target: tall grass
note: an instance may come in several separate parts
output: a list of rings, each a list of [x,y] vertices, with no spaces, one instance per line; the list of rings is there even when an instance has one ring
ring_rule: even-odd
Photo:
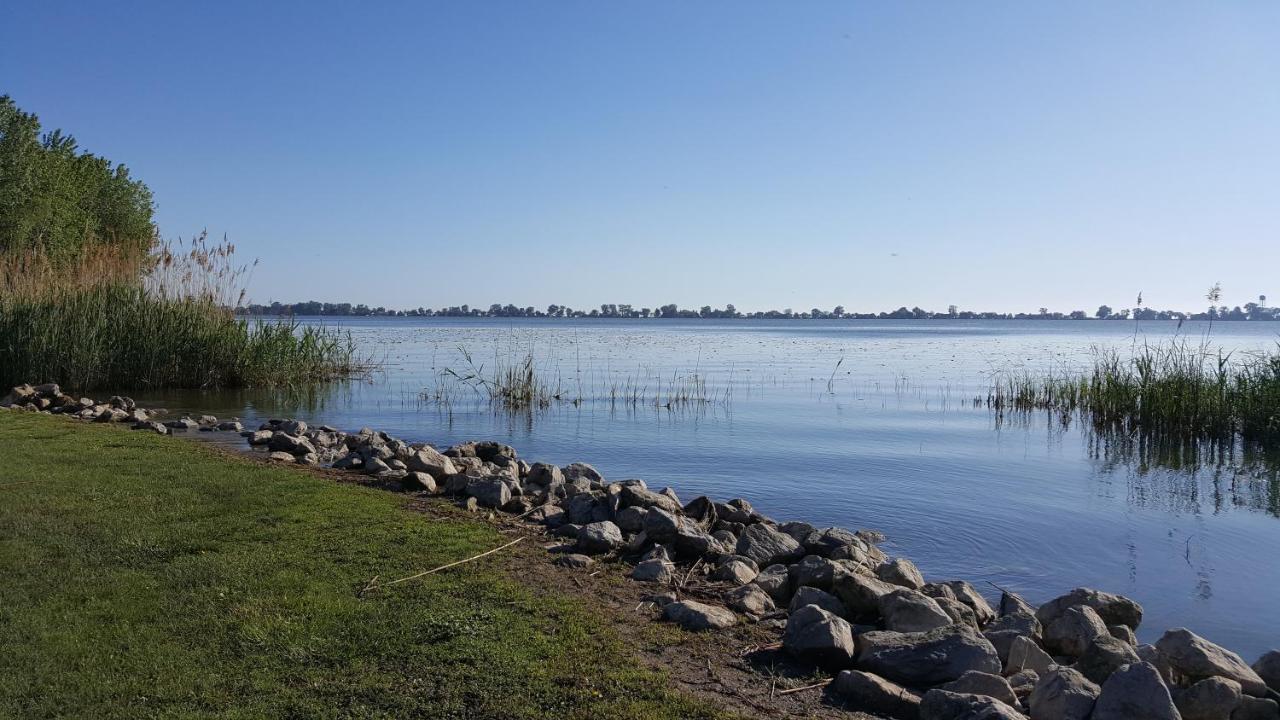
[[[1275,351],[1235,356],[1202,343],[1194,344],[1183,338],[1164,343],[1141,345],[1126,357],[1113,350],[1096,349],[1092,369],[1081,372],[1062,372],[1041,377],[1022,375],[997,380],[984,402],[994,410],[1045,410],[1070,415],[1080,414],[1095,423],[1129,432],[1190,438],[1227,439],[1235,437],[1266,442],[1280,442],[1280,345]]]
[[[232,308],[245,297],[237,287],[249,269],[233,264],[234,247],[227,243],[212,244],[202,235],[187,245],[163,245],[145,258],[130,257],[105,249],[91,249],[72,265],[52,264],[36,254],[0,259],[0,387],[25,382],[55,381],[79,389],[247,387],[311,384],[359,374],[368,364],[358,356],[349,336],[329,329],[297,326],[294,322],[252,322],[236,317]]]

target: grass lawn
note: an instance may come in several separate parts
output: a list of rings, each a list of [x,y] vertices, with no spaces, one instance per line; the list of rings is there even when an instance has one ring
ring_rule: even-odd
[[[539,597],[482,560],[361,598],[356,594],[371,577],[398,578],[488,550],[510,540],[478,520],[432,520],[406,509],[404,497],[232,457],[196,443],[25,413],[0,411],[0,718],[118,718],[161,717],[280,718],[501,718],[715,718],[716,710],[673,691],[610,632],[608,621],[576,599]]]

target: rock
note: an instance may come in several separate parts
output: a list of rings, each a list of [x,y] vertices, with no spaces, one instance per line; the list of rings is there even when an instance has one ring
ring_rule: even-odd
[[[1181,720],[1180,714],[1175,706],[1168,690],[1155,667],[1147,663],[1140,662],[1125,666],[1112,674],[1102,686],[1093,708],[1091,720]]]
[[[838,675],[833,684],[833,691],[843,697],[851,708],[884,716],[898,720],[919,720],[920,698],[909,690],[874,674],[855,670],[844,670]]]
[[[267,445],[270,442],[275,433],[270,430],[260,430],[252,433],[248,438],[248,443],[253,446]]]
[[[286,433],[294,435],[305,435],[308,431],[309,427],[306,422],[299,420],[286,420],[278,424],[278,429]]]
[[[1033,670],[1028,669],[1021,670],[1008,676],[1007,681],[1020,701],[1025,705],[1030,695],[1039,679],[1039,674]]]
[[[1074,670],[1064,667],[1056,667],[1042,674],[1030,697],[1029,703],[1031,717],[1035,720],[1085,720],[1089,718],[1100,691],[1099,687]]]
[[[971,607],[953,598],[947,597],[933,597],[932,600],[946,613],[951,617],[953,623],[969,625],[975,629],[979,628],[977,616]],[[997,651],[1002,650],[997,644]],[[1004,658],[1003,651],[1001,657]]]
[[[1211,677],[1223,677],[1238,681],[1244,693],[1256,697],[1265,697],[1268,688],[1260,676],[1242,660],[1240,656],[1196,635],[1185,628],[1175,628],[1166,632],[1155,645],[1160,654],[1164,657],[1175,672],[1194,682]]]
[[[677,555],[683,558],[695,559],[723,553],[725,549],[710,535],[691,524],[683,524],[670,544]],[[651,509],[651,513],[655,510]]]
[[[1091,607],[1086,605],[1079,605],[1068,608],[1060,614],[1055,616],[1052,622],[1044,627],[1043,638],[1044,645],[1051,653],[1076,657],[1080,656],[1094,639],[1103,636],[1110,636],[1103,621]]]
[[[1093,609],[1104,622],[1104,626],[1110,624],[1121,624],[1136,630],[1140,624],[1143,613],[1142,607],[1137,603],[1125,597],[1088,588],[1077,588],[1068,593],[1044,604],[1036,612],[1037,619],[1046,628],[1059,616],[1072,607],[1078,605],[1085,605]]]
[[[295,436],[285,432],[276,432],[272,436],[268,444],[268,448],[273,451],[287,452],[293,455],[300,455],[308,453],[315,453],[315,447],[304,437]]]
[[[808,523],[795,521],[779,524],[778,529],[790,536],[798,542],[803,544],[809,535],[818,530]]]
[[[954,593],[956,599],[972,608],[977,616],[979,626],[984,626],[996,618],[996,614],[984,597],[966,581],[956,580],[942,583]]]
[[[790,614],[782,640],[783,649],[793,656],[829,669],[847,668],[856,650],[850,625],[840,617],[816,605],[805,605]]]
[[[919,591],[925,585],[923,577],[918,569],[910,560],[903,558],[898,558],[876,567],[876,574],[878,578],[886,582]]]
[[[1028,603],[1020,596],[1015,593],[1007,591],[1002,591],[1001,598],[997,608],[999,616],[1003,616],[1013,614],[1035,615],[1036,608]]]
[[[295,455],[295,462],[300,465],[315,466],[320,464],[319,456],[315,453],[306,453],[299,455]]]
[[[1000,675],[975,671],[968,671],[955,680],[942,685],[940,689],[953,693],[979,695],[993,698],[1013,708],[1017,708],[1021,705],[1009,682]]]
[[[1046,653],[1031,639],[1023,636],[1015,637],[1010,646],[1008,655],[1003,672],[1008,675],[1025,670],[1032,670],[1042,676],[1055,666],[1053,659]]]
[[[816,531],[810,534],[803,542],[806,552],[824,557],[831,558],[833,552],[845,546],[853,545],[862,550],[869,545],[854,533],[842,528],[828,527]]]
[[[1280,650],[1271,650],[1260,657],[1251,667],[1271,690],[1280,693]]]
[[[648,513],[648,509],[641,507],[628,507],[619,511],[614,517],[614,521],[624,532],[631,533],[638,533],[644,531],[645,519]]]
[[[650,539],[658,543],[666,543],[674,541],[682,529],[684,524],[683,519],[660,508],[654,508],[648,510],[644,518],[643,530]]]
[[[219,431],[230,432],[243,432],[243,427],[241,423],[237,421],[222,421],[217,424],[215,428]],[[134,410],[135,413],[140,412],[146,412]]]
[[[572,553],[561,555],[554,560],[554,564],[558,566],[579,569],[584,569],[593,565],[596,562],[590,557],[582,554]]]
[[[1131,646],[1135,647],[1138,645],[1136,635],[1132,629],[1125,625],[1112,624],[1107,626],[1108,632],[1111,636]]]
[[[573,496],[563,505],[569,522],[584,525],[589,523],[608,520],[610,516],[609,509],[598,498],[591,494],[584,493]]]
[[[590,554],[607,553],[623,545],[624,540],[620,529],[612,521],[601,521],[585,525],[579,532],[577,537],[578,547],[584,552]]]
[[[880,610],[880,598],[899,589],[899,587],[875,578],[841,569],[833,575],[832,593],[839,598],[854,617],[870,617],[877,616]]]
[[[638,484],[622,485],[621,494],[622,507],[641,507],[646,508],[657,507],[673,514],[678,514],[682,512],[681,504],[669,496],[651,491]]]
[[[501,507],[510,501],[512,497],[510,485],[504,478],[497,476],[473,479],[468,482],[465,491],[467,495],[475,498],[480,505],[491,508],[497,508]],[[622,536],[619,531],[619,542]]]
[[[631,574],[632,579],[644,582],[652,582],[664,584],[669,584],[675,580],[675,568],[671,562],[659,559],[643,560],[635,566]]]
[[[848,611],[839,599],[829,593],[810,586],[805,586],[797,589],[788,606],[788,611],[794,613],[807,605],[815,605],[837,616],[843,616]]]
[[[950,625],[952,621],[949,615],[941,609],[933,599],[917,591],[905,588],[901,588],[881,596],[879,603],[879,611],[884,620],[886,629],[899,632],[925,632]]]
[[[1080,656],[1073,667],[1092,682],[1101,686],[1113,673],[1123,666],[1141,662],[1134,648],[1126,643],[1108,634],[1095,638]]]
[[[43,398],[55,398],[63,396],[60,386],[56,383],[45,383],[36,386],[32,389],[36,395]],[[19,388],[14,388],[15,392]]]
[[[364,464],[362,457],[357,453],[352,452],[333,463],[334,469],[347,470],[358,470],[362,468]]]
[[[1201,680],[1189,688],[1174,691],[1174,702],[1183,720],[1230,720],[1233,712],[1241,703],[1242,693],[1240,683],[1226,678],[1214,677]]]
[[[434,479],[439,480],[459,472],[452,460],[429,445],[425,445],[412,452],[405,461],[407,469],[414,472],[421,472],[431,475]]]
[[[288,452],[274,451],[268,454],[269,461],[294,463],[295,459],[295,456]]]
[[[734,610],[746,614],[760,616],[774,611],[777,607],[771,597],[760,586],[753,584],[747,584],[733,589],[726,592],[723,597],[725,605]]]
[[[756,521],[754,510],[747,499],[739,498],[734,498],[725,503],[716,503],[715,507],[719,520],[746,525]]]
[[[420,492],[424,492],[435,494],[438,490],[437,486],[433,477],[427,473],[414,471],[407,474],[401,481],[403,488],[409,491]]]
[[[184,417],[179,419],[166,422],[165,425],[172,430],[192,430],[198,427],[197,422],[189,417]]]
[[[562,472],[566,482],[572,481],[578,479],[584,479],[588,481],[598,483],[603,482],[603,477],[595,468],[590,465],[585,463],[575,462],[563,468]]]
[[[1231,720],[1275,720],[1280,717],[1280,706],[1273,699],[1265,699],[1242,695],[1240,704],[1231,715]]]
[[[1007,659],[1009,648],[1016,637],[1027,637],[1034,640],[1040,637],[1041,633],[1040,625],[1033,615],[1019,612],[1000,616],[988,624],[983,634],[997,649],[1003,659]]]
[[[709,576],[712,580],[730,582],[735,585],[741,585],[751,582],[759,573],[750,565],[740,560],[734,559],[719,565]]]
[[[749,558],[762,567],[778,563],[786,563],[796,561],[803,555],[804,549],[800,544],[788,535],[767,524],[759,523],[746,528],[739,539],[735,553]]]
[[[526,518],[531,522],[535,522],[540,523],[551,529],[560,527],[566,523],[567,519],[562,509],[555,505],[549,504],[540,507],[532,511]]]
[[[736,616],[730,611],[724,608],[709,605],[689,600],[667,604],[663,609],[663,615],[666,620],[675,622],[686,630],[693,631],[701,631],[721,629],[729,627],[736,623]]]
[[[138,422],[132,425],[131,429],[136,430],[149,430],[161,435],[169,434],[169,429],[159,422],[149,421],[145,421],[143,422]]]
[[[797,588],[804,586],[809,586],[828,591],[831,589],[833,578],[839,566],[831,560],[815,555],[807,555],[799,562],[789,567],[789,576],[792,587]]]
[[[1156,649],[1154,645],[1146,644],[1141,644],[1136,646],[1135,650],[1141,660],[1152,664],[1160,673],[1166,684],[1171,687],[1175,685],[1174,678],[1174,671],[1167,658]]]
[[[761,588],[773,601],[776,605],[781,606],[787,605],[792,595],[790,586],[789,571],[786,565],[776,564],[764,568],[753,581],[755,585]]]
[[[932,685],[956,679],[968,671],[974,670],[990,673],[999,673],[1001,669],[995,648],[973,629],[959,624],[950,626],[922,633],[901,633],[890,631],[873,631],[860,634],[856,667],[906,685]]]
[[[989,696],[973,694],[962,694],[936,688],[925,693],[920,704],[920,720],[1025,720],[1023,716],[1013,708]]]

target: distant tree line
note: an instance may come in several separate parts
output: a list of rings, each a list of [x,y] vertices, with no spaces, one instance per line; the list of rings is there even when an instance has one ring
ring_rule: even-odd
[[[1201,312],[1158,310],[1142,306],[1140,297],[1137,307],[1115,310],[1103,304],[1092,315],[1082,310],[1063,313],[1041,308],[1035,313],[1010,313],[966,311],[952,305],[944,312],[902,307],[890,312],[867,313],[847,312],[841,305],[829,311],[818,308],[797,312],[792,309],[740,312],[730,303],[720,310],[706,304],[698,309],[681,309],[675,304],[660,305],[655,308],[634,306],[629,304],[603,304],[599,308],[577,309],[564,305],[551,304],[544,309],[492,303],[487,309],[465,305],[438,308],[390,309],[359,304],[319,302],[252,304],[239,308],[238,312],[249,315],[276,316],[298,315],[313,316],[477,317],[602,318],[791,319],[990,319],[1013,320],[1235,320],[1280,321],[1280,308],[1266,307],[1266,296],[1259,296],[1258,302],[1249,302],[1242,307],[1212,306]]]

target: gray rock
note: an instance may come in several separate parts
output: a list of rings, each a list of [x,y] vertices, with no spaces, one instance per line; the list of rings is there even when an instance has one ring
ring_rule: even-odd
[[[284,432],[275,432],[268,443],[269,450],[285,452],[295,455],[314,453],[316,449],[309,440],[304,437],[294,435]]]
[[[620,529],[612,521],[600,521],[585,525],[579,532],[577,538],[578,547],[585,553],[589,554],[608,553],[623,545],[624,540]]]
[[[1141,622],[1143,611],[1141,606],[1132,600],[1122,596],[1086,588],[1077,588],[1064,595],[1047,602],[1036,611],[1036,617],[1045,628],[1071,607],[1078,605],[1090,606],[1104,621],[1104,625],[1113,624],[1122,624],[1136,630]]]
[[[217,424],[215,428],[219,431],[230,432],[243,432],[243,427],[241,423],[237,421],[224,421]],[[141,412],[145,415],[145,411],[139,411],[135,410],[135,414]]]
[[[709,576],[711,580],[731,582],[735,585],[743,585],[752,581],[759,573],[749,564],[740,560],[733,559],[719,565]]]
[[[876,674],[893,681],[912,686],[932,685],[956,679],[966,672],[973,670],[990,673],[999,673],[1001,669],[995,648],[973,629],[959,624],[945,627],[922,633],[899,633],[891,631],[873,631],[860,634],[856,667]]]
[[[562,509],[554,504],[548,504],[539,507],[532,511],[526,518],[531,522],[541,523],[549,528],[558,528],[566,523],[567,519]]]
[[[727,503],[715,503],[717,515],[721,520],[733,523],[739,523],[745,525],[753,522],[757,519],[752,506],[746,499],[740,498],[730,499]]]
[[[1136,635],[1132,629],[1125,625],[1114,624],[1107,626],[1108,631],[1111,636],[1131,646],[1136,647],[1138,643]]]
[[[774,611],[776,606],[772,599],[765,591],[755,584],[748,584],[727,591],[723,597],[725,605],[738,612],[751,615],[760,616]]]
[[[644,532],[645,521],[648,511],[646,508],[633,506],[622,509],[615,516],[614,521],[624,532],[631,533]]]
[[[916,566],[910,560],[903,558],[898,558],[876,567],[876,574],[878,578],[886,582],[919,591],[925,583],[922,575]]]
[[[636,565],[631,574],[632,579],[644,582],[652,582],[664,584],[669,584],[675,580],[675,568],[671,562],[659,559],[652,559],[643,561]]]
[[[295,462],[295,456],[291,453],[280,451],[272,451],[267,456],[270,461],[277,462],[286,462],[291,463]]]
[[[565,480],[563,473],[559,467],[545,463],[538,462],[531,465],[527,474],[526,478],[528,482],[541,485],[545,487],[550,487],[563,484]]]
[[[596,497],[590,494],[585,493],[572,496],[563,506],[570,523],[584,524],[608,520],[610,516],[608,508]]]
[[[739,539],[735,553],[751,558],[758,566],[765,567],[772,564],[793,562],[803,555],[804,549],[800,544],[788,535],[767,524],[759,523],[746,528]]]
[[[829,593],[811,586],[805,586],[797,589],[788,606],[789,612],[793,613],[807,605],[815,605],[837,616],[844,616],[848,611],[839,599]]]
[[[1041,636],[1041,627],[1033,615],[1018,612],[1002,615],[987,625],[983,633],[986,638],[996,647],[1002,659],[1007,659],[1009,649],[1015,637],[1025,637],[1035,640]],[[941,599],[940,604],[946,600]]]
[[[1103,621],[1093,609],[1086,605],[1079,605],[1068,608],[1060,614],[1056,615],[1051,623],[1044,626],[1043,641],[1045,646],[1051,653],[1076,657],[1080,656],[1094,639],[1103,636],[1110,636]]]
[[[976,629],[979,627],[976,615],[972,608],[957,600],[947,597],[933,597],[932,600],[951,618],[953,623],[968,625]]]
[[[361,469],[365,463],[362,458],[358,453],[352,452],[332,463],[335,469],[346,470],[354,470]]]
[[[973,694],[962,694],[936,688],[929,691],[923,696],[920,707],[920,720],[1025,720],[1023,716],[1013,708],[989,696]]]
[[[839,598],[854,617],[871,617],[878,616],[880,609],[880,598],[900,588],[876,578],[841,569],[833,575],[832,593]]]
[[[658,543],[666,543],[674,541],[684,526],[684,520],[676,515],[659,508],[653,508],[648,510],[644,518],[643,530],[650,539]]]
[[[1009,682],[1000,675],[975,671],[965,673],[955,680],[942,685],[940,689],[954,693],[963,694],[980,695],[993,698],[1015,709],[1021,706]]]
[[[838,675],[833,684],[833,691],[843,697],[852,708],[899,720],[918,720],[920,709],[920,698],[912,692],[890,681],[871,673],[855,670],[844,670]]]
[[[1035,615],[1036,608],[1028,603],[1020,596],[1015,593],[1007,591],[1002,591],[1001,598],[997,609],[1000,616],[1015,614]]]
[[[783,649],[791,655],[829,669],[847,668],[856,650],[850,625],[840,617],[816,605],[805,605],[790,614],[782,640]]]
[[[675,622],[685,629],[691,631],[703,631],[727,628],[735,624],[737,619],[733,612],[721,607],[712,606],[689,600],[667,604],[663,609],[663,615],[666,620]]]
[[[581,479],[598,483],[603,482],[603,476],[592,466],[585,463],[576,462],[564,467],[562,471],[566,482]]]
[[[1243,695],[1240,704],[1231,715],[1231,720],[1275,720],[1280,717],[1280,706],[1273,699],[1262,699]]]
[[[172,430],[192,430],[198,428],[198,423],[189,417],[184,417],[179,419],[166,422],[165,425]]]
[[[402,485],[406,490],[418,492],[425,492],[434,494],[439,490],[433,477],[425,472],[409,472],[402,480]]]
[[[428,445],[424,445],[409,455],[405,462],[408,470],[416,472],[422,472],[430,475],[437,480],[456,474],[460,471],[452,460]]]
[[[466,494],[477,499],[480,505],[491,508],[497,508],[501,507],[510,501],[512,497],[511,488],[505,478],[499,476],[471,479],[466,486]]]
[[[779,524],[778,529],[783,532],[789,535],[798,542],[803,544],[810,534],[816,532],[816,528],[808,523],[795,521]]]
[[[1174,702],[1183,720],[1230,720],[1233,712],[1241,703],[1242,693],[1240,684],[1230,679],[1216,677],[1204,679],[1194,684],[1189,688],[1174,691]]]
[[[807,555],[799,562],[789,567],[789,576],[792,587],[808,586],[830,591],[835,572],[839,566],[830,560],[816,555]]]
[[[1056,667],[1042,674],[1030,697],[1029,703],[1031,717],[1035,720],[1085,720],[1089,718],[1100,691],[1099,687],[1074,670],[1064,667]]]
[[[557,566],[579,569],[584,569],[593,565],[596,562],[590,557],[585,555],[574,553],[571,553],[558,556],[554,562]]]
[[[1175,628],[1166,632],[1155,645],[1160,655],[1164,657],[1175,672],[1193,682],[1212,677],[1223,677],[1238,681],[1244,693],[1256,697],[1266,696],[1267,687],[1261,677],[1236,654],[1198,636],[1184,628]]]
[[[765,568],[754,578],[753,583],[767,593],[776,605],[781,606],[787,605],[792,595],[787,565],[775,564]]]
[[[955,580],[942,583],[954,593],[956,599],[971,607],[974,611],[980,626],[984,626],[996,618],[996,614],[984,597],[968,582],[960,580]]]
[[[883,619],[886,629],[899,632],[925,632],[953,624],[951,618],[933,599],[917,591],[905,588],[899,588],[882,596],[879,602],[879,612]]]
[[[1270,689],[1280,694],[1280,650],[1272,650],[1265,653],[1253,664],[1252,668]]]
[[[673,514],[678,514],[683,511],[679,502],[666,495],[651,491],[638,484],[622,485],[621,494],[622,507],[641,507],[646,508],[657,507]]]
[[[824,557],[830,558],[836,550],[845,546],[854,545],[865,553],[869,544],[852,532],[842,528],[828,527],[816,531],[810,534],[803,542],[806,552]]]
[[[1123,666],[1142,662],[1134,649],[1126,643],[1108,634],[1095,638],[1080,656],[1073,667],[1092,682],[1101,686],[1113,673]]]
[[[1112,674],[1102,686],[1092,712],[1091,720],[1181,720],[1180,714],[1175,706],[1168,690],[1155,667],[1147,663],[1140,662],[1123,667]]]
[[[1004,668],[1005,674],[1008,675],[1025,670],[1031,670],[1042,676],[1056,665],[1051,657],[1046,653],[1032,640],[1024,636],[1018,636],[1011,642]]]

